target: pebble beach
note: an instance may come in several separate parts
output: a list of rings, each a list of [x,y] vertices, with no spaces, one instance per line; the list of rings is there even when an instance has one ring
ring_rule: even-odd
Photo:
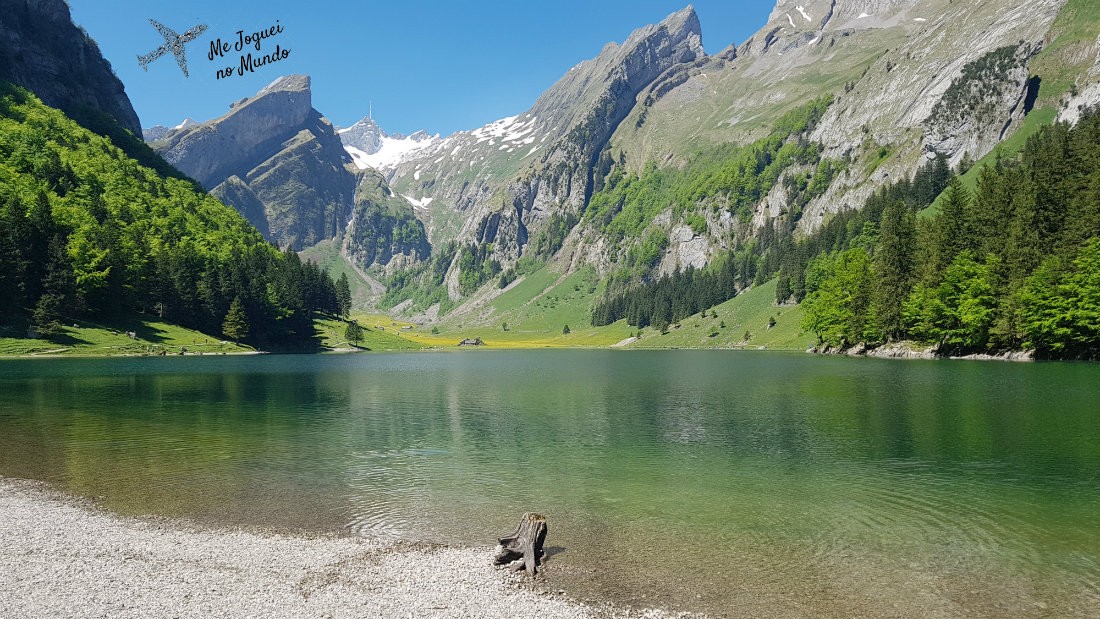
[[[666,617],[665,613],[584,604],[525,580],[525,576],[492,566],[493,548],[464,548],[374,540],[352,536],[312,536],[277,532],[218,529],[158,518],[125,518],[100,510],[92,502],[66,495],[38,482],[0,478],[0,618],[168,618],[217,617],[236,618],[479,617],[565,619],[607,617]]]

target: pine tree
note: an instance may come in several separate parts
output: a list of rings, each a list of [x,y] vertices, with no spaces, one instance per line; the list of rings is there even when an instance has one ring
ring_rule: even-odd
[[[971,248],[972,238],[968,216],[970,201],[969,193],[958,177],[953,177],[948,185],[940,213],[936,219],[936,236],[935,271],[938,276],[947,268],[958,254]]]
[[[363,340],[363,329],[356,320],[348,321],[345,331],[345,339],[354,346],[358,347],[358,344]]]
[[[975,238],[975,250],[980,257],[992,253],[1003,257],[1008,236],[1008,229],[1013,217],[1012,200],[1012,185],[1007,180],[999,157],[995,164],[982,166],[978,173],[976,189],[970,211],[969,224]]]
[[[225,317],[222,327],[222,331],[225,336],[235,342],[239,342],[248,336],[250,329],[248,319],[243,307],[240,296],[236,296],[233,300]]]
[[[43,292],[37,301],[32,315],[36,332],[44,334],[58,333],[61,329],[60,322],[65,312],[74,313],[79,310],[76,292],[76,283],[68,257],[65,238],[60,235],[55,235],[48,244],[45,274],[42,284]]]
[[[902,303],[911,291],[914,266],[915,240],[915,226],[912,213],[903,201],[895,200],[888,205],[883,213],[880,228],[880,240],[875,252],[873,272],[875,279],[872,295],[873,314],[877,331],[888,340],[900,339],[903,330]]]
[[[349,282],[346,273],[342,273],[336,283],[336,292],[339,315],[344,318],[348,316],[351,310],[352,297]]]

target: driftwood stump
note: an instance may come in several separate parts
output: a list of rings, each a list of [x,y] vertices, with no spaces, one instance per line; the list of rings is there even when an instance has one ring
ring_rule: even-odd
[[[495,565],[502,565],[508,563],[510,567],[516,571],[525,569],[532,577],[536,575],[538,566],[544,553],[543,546],[548,530],[545,516],[527,511],[523,516],[515,532],[499,539],[500,548],[494,560]]]

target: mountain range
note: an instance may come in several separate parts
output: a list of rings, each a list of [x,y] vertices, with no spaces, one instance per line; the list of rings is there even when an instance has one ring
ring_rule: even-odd
[[[492,300],[539,268],[564,276],[590,269],[606,291],[635,288],[687,270],[711,270],[734,260],[742,262],[739,290],[782,273],[780,250],[815,234],[842,215],[859,211],[874,195],[935,163],[956,171],[970,184],[981,167],[1017,153],[1027,137],[1058,119],[1074,122],[1100,99],[1100,12],[1086,0],[779,0],[761,30],[711,56],[703,48],[703,27],[691,6],[638,30],[571,68],[523,112],[452,136],[388,134],[369,113],[351,127],[337,128],[313,105],[309,76],[282,76],[252,97],[233,102],[222,117],[147,129],[142,135],[163,159],[240,213],[275,245],[338,259],[373,291],[365,302],[432,319],[448,311],[487,318]],[[19,61],[37,53],[56,58],[59,50],[36,50],[20,32],[34,20],[65,22],[55,1],[32,17],[27,0],[0,33],[0,56],[25,73],[8,76],[63,110],[95,107],[137,135],[141,128],[113,74],[83,86],[76,77],[42,81],[61,70]],[[93,55],[95,43],[86,38],[78,57]]]
[[[442,138],[419,132],[410,136],[388,135],[370,116],[338,131],[310,106],[308,77],[283,77],[253,97],[238,103],[222,118],[169,130],[152,143],[160,154],[244,214],[275,243],[301,249],[326,239],[341,239],[341,252],[359,268],[384,276],[423,261],[450,241],[491,248],[493,260],[506,270],[532,251],[532,239],[566,218],[574,222],[548,258],[567,271],[593,264],[604,276],[613,272],[615,259],[655,232],[666,239],[654,274],[707,265],[719,254],[754,237],[768,221],[785,219],[801,233],[814,230],[835,213],[856,208],[882,184],[912,175],[920,165],[938,153],[954,166],[977,161],[1024,126],[1037,107],[1064,115],[1095,102],[1096,39],[1053,30],[1057,18],[1076,9],[1062,0],[951,2],[947,0],[780,0],[763,28],[748,40],[708,56],[703,49],[701,23],[690,6],[605,47],[595,57],[578,63],[522,113]],[[633,237],[610,241],[583,213],[614,167],[622,174],[640,175],[648,166],[683,166],[700,151],[728,144],[747,144],[768,134],[780,117],[821,95],[834,97],[806,140],[818,145],[821,159],[838,162],[840,171],[803,204],[791,191],[794,179],[812,172],[805,164],[787,167],[752,208],[750,221],[725,215],[704,202],[656,209]],[[459,257],[455,251],[445,279],[450,300],[461,301]],[[415,222],[425,231],[412,242],[392,241],[394,227]],[[382,250],[361,251],[365,235],[389,235]],[[356,205],[356,190],[364,182],[379,187],[375,198]],[[364,227],[362,210],[377,211],[384,200],[382,221]],[[1074,82],[1094,84],[1071,93]]]

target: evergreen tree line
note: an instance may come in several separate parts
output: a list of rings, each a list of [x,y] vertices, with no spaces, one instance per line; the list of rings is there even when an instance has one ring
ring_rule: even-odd
[[[930,206],[947,187],[953,176],[945,157],[937,155],[919,168],[912,179],[904,179],[878,190],[867,199],[862,208],[835,214],[814,232],[796,241],[784,236],[784,241],[775,246],[771,256],[764,256],[764,266],[779,263],[776,303],[802,302],[806,295],[806,269],[814,259],[821,255],[850,248],[855,243],[874,237],[888,205],[903,203],[906,211],[914,215]],[[764,267],[762,280],[767,281],[774,271]]]
[[[630,325],[641,327],[652,325],[661,328],[730,299],[749,286],[762,284],[778,276],[776,302],[801,301],[805,295],[805,275],[807,266],[816,256],[847,247],[866,230],[875,230],[887,203],[903,202],[911,213],[927,207],[946,186],[952,174],[944,157],[935,157],[920,168],[912,179],[903,180],[880,191],[870,198],[863,209],[838,214],[812,234],[797,240],[794,236],[795,221],[789,219],[768,221],[752,241],[738,245],[701,271],[693,268],[639,283],[611,279],[604,297],[593,308],[592,318],[595,325],[605,325],[625,318]]]
[[[663,332],[673,323],[731,298],[737,294],[739,283],[738,264],[735,260],[727,259],[716,269],[696,270],[692,267],[605,297],[593,307],[592,322],[595,326],[607,325],[624,318],[630,325],[642,328],[652,325]]]
[[[1044,128],[1029,139],[1019,156],[981,167],[973,192],[956,179],[952,179],[935,216],[920,219],[904,201],[886,198],[878,225],[867,225],[856,239],[810,261],[804,270],[805,327],[817,333],[822,343],[841,346],[857,342],[878,343],[907,339],[933,344],[948,352],[993,352],[1025,348],[1034,349],[1043,357],[1094,358],[1100,355],[1100,114],[1088,114],[1075,127],[1059,124]]]
[[[225,336],[261,344],[282,344],[313,336],[311,312],[346,313],[351,303],[346,277],[337,282],[313,262],[302,262],[293,251],[281,252],[266,242],[239,214],[199,190],[189,181],[164,177],[128,157],[109,140],[89,132],[18,87],[4,84],[0,86],[0,325],[30,325],[43,335],[58,331],[61,324],[77,317],[108,321],[140,311],[215,335],[231,324]],[[226,321],[235,305],[233,320]]]

